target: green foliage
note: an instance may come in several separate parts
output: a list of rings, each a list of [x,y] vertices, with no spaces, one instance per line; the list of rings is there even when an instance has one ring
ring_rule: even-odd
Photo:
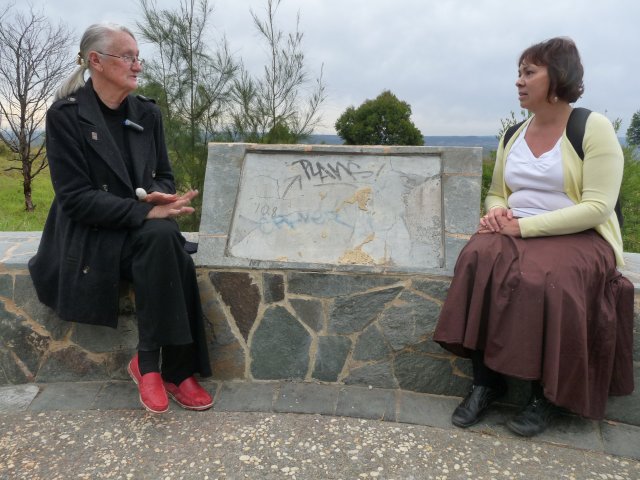
[[[325,98],[321,75],[316,81],[316,87],[309,96],[305,109],[303,100],[308,78],[304,68],[304,56],[301,49],[302,34],[296,25],[295,31],[286,35],[275,27],[275,14],[281,0],[267,0],[267,18],[263,21],[252,11],[254,23],[261,37],[266,40],[269,58],[264,67],[264,78],[254,78],[231,56],[226,40],[221,41],[212,48],[208,45],[209,21],[213,11],[207,0],[181,0],[177,10],[159,9],[153,0],[138,0],[143,12],[143,21],[137,24],[144,39],[154,45],[158,54],[146,64],[143,74],[144,85],[140,89],[140,93],[155,99],[162,110],[167,144],[179,192],[194,188],[202,191],[208,151],[207,144],[211,141],[241,141],[261,143],[293,143],[310,134],[319,120],[318,107]],[[178,221],[184,230],[198,231],[201,197],[196,197],[192,203],[198,215],[180,217]]]
[[[335,127],[338,134],[348,145],[424,145],[424,139],[421,133],[411,120],[411,108],[409,104],[398,99],[394,94],[387,90],[382,92],[379,96],[372,100],[367,100],[356,109],[352,106],[348,107],[335,123]]]
[[[169,150],[178,190],[184,192],[190,189],[197,189],[202,193],[207,157],[207,145],[221,128],[222,113],[230,100],[231,83],[239,67],[230,55],[226,42],[220,42],[213,51],[206,43],[209,19],[212,11],[207,0],[182,0],[176,10],[159,10],[153,0],[139,0],[143,13],[143,22],[138,24],[144,39],[155,46],[158,54],[145,65],[143,73],[144,84],[139,92],[156,100],[163,113],[166,141]],[[201,197],[197,196],[192,203],[198,213],[178,218],[182,230],[195,231],[199,229]]]
[[[480,205],[481,212],[479,216],[483,216],[485,212],[484,201],[490,188],[493,174],[493,170],[495,165],[495,150],[489,159],[484,159],[482,163],[482,173],[481,196],[481,207]]]
[[[639,110],[633,114],[631,121],[626,133],[626,140],[628,145],[633,146],[640,146],[640,110]]]
[[[631,252],[640,252],[640,159],[638,155],[638,151],[633,147],[623,147],[625,162],[624,173],[620,193],[620,200],[624,221],[623,236],[624,250]]]
[[[269,130],[265,136],[260,139],[262,143],[269,144],[295,144],[299,140],[299,136],[293,133],[287,125],[283,123],[278,123]]]
[[[611,122],[615,132],[618,133],[622,123],[622,118],[618,117],[613,120],[611,120]]]
[[[294,32],[286,34],[276,26],[276,12],[282,0],[267,0],[266,19],[261,19],[251,10],[252,18],[260,39],[264,41],[268,57],[262,71],[262,76],[253,76],[243,67],[240,74],[234,81],[229,112],[230,120],[227,125],[225,135],[228,141],[239,141],[261,143],[296,143],[311,134],[320,121],[319,108],[326,98],[321,67],[319,76],[315,80],[313,88],[309,88],[310,80],[306,70],[302,48],[303,33],[299,31],[299,14]]]

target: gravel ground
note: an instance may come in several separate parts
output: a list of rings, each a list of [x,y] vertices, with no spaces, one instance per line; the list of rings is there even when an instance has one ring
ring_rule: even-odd
[[[511,438],[507,439],[476,432],[349,418],[314,415],[218,412],[195,413],[178,411],[156,416],[137,410],[9,412],[0,416],[0,479],[242,479],[458,479],[640,479],[640,462],[597,452]]]

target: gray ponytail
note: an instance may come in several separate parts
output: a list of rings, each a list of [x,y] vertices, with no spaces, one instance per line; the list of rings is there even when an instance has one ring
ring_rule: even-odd
[[[103,23],[90,25],[83,34],[80,44],[80,50],[77,55],[76,62],[79,66],[71,75],[64,80],[54,95],[54,101],[68,96],[74,93],[80,88],[85,85],[85,72],[90,69],[87,58],[89,51],[100,51],[107,50],[112,34],[119,32],[125,32],[135,39],[133,33],[127,28],[120,25]]]

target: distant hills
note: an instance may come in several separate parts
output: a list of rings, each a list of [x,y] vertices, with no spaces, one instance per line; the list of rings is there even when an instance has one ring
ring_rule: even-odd
[[[425,145],[432,146],[447,146],[470,147],[481,147],[486,150],[497,150],[498,146],[498,139],[494,136],[425,136]]]
[[[493,136],[425,136],[424,141],[426,146],[446,146],[469,147],[483,147],[483,155],[487,155],[492,150],[497,150],[498,144],[498,140]],[[316,144],[339,145],[344,143],[338,135],[318,134],[313,134],[303,143]]]
[[[483,155],[488,155],[489,152],[498,148],[498,140],[495,136],[424,136],[424,141],[426,146],[446,146],[469,147],[483,147]],[[338,135],[333,135],[313,134],[304,143],[317,144],[340,145],[344,143]],[[624,137],[619,137],[620,144],[625,146],[626,142]]]
[[[494,136],[424,136],[426,146],[451,146],[474,147],[482,147],[488,149],[497,149],[498,141]],[[314,134],[310,136],[306,142],[312,144],[320,144],[339,145],[343,143],[342,139],[337,135]]]

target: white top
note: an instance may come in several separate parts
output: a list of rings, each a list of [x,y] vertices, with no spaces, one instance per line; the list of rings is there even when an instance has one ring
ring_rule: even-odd
[[[574,205],[564,191],[564,179],[560,146],[562,137],[558,141],[551,150],[537,157],[532,153],[525,139],[526,129],[517,137],[508,155],[505,168],[505,183],[512,192],[508,199],[508,205],[512,210],[515,217],[528,217],[556,210]]]

